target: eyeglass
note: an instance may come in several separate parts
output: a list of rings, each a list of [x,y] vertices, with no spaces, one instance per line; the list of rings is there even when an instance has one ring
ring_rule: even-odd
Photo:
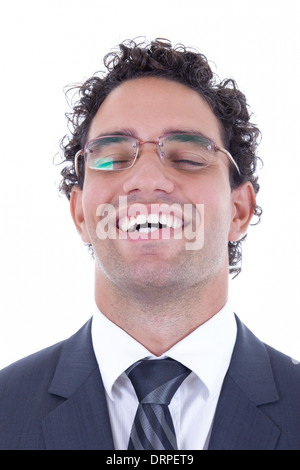
[[[158,138],[157,141],[140,141],[134,137],[125,135],[112,135],[102,136],[87,142],[84,148],[77,152],[75,156],[75,168],[78,178],[79,174],[78,160],[80,156],[84,155],[88,168],[99,171],[116,171],[125,170],[131,168],[138,158],[140,146],[149,143],[156,144],[158,149],[158,153],[163,163],[168,166],[183,171],[189,171],[193,172],[201,170],[210,166],[217,152],[221,152],[225,154],[240,176],[239,167],[229,152],[223,148],[218,147],[213,141],[199,134],[167,134]]]

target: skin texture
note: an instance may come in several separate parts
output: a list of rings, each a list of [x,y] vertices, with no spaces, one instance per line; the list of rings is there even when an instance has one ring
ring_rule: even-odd
[[[228,241],[236,241],[245,234],[253,213],[255,198],[251,183],[247,182],[234,190],[230,188],[228,158],[219,151],[211,166],[193,174],[166,167],[161,161],[155,144],[143,144],[138,160],[132,168],[117,173],[96,171],[87,168],[83,190],[73,187],[70,203],[72,217],[83,242],[92,243],[95,254],[95,300],[102,313],[132,336],[154,354],[160,355],[218,312],[226,303],[228,292]],[[218,146],[223,147],[219,122],[207,103],[196,92],[181,84],[159,78],[142,78],[125,82],[110,93],[100,107],[90,127],[88,140],[103,134],[128,132],[143,141],[155,140],[163,134],[176,131],[199,132],[213,140]],[[148,207],[152,204],[203,204],[204,208],[204,244],[201,250],[186,250],[186,239],[153,240],[110,239],[100,240],[97,234],[97,224],[100,220],[97,210],[100,204],[113,204],[118,212],[119,196],[126,196],[129,208],[140,202]]]

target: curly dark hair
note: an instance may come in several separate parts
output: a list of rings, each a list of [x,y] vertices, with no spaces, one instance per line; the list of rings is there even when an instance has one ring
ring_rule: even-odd
[[[127,40],[120,44],[117,50],[109,53],[104,58],[105,72],[97,73],[80,85],[71,87],[68,91],[76,89],[80,98],[74,105],[72,112],[65,114],[68,120],[70,135],[66,135],[61,141],[61,146],[64,156],[63,161],[65,165],[61,173],[63,178],[58,189],[69,198],[74,184],[83,189],[84,175],[84,164],[83,159],[79,160],[79,178],[77,177],[74,165],[74,155],[85,145],[89,129],[92,121],[102,103],[111,91],[125,81],[142,77],[159,77],[178,82],[198,92],[209,105],[221,124],[223,141],[226,149],[230,152],[240,169],[240,176],[230,164],[230,182],[232,190],[246,181],[251,181],[256,195],[259,190],[258,180],[256,172],[259,158],[256,153],[260,137],[260,131],[250,120],[251,116],[245,96],[237,87],[236,82],[232,79],[219,80],[217,76],[213,73],[206,57],[197,51],[187,48],[181,44],[172,47],[171,42],[165,39],[157,39],[149,43]],[[236,242],[229,242],[228,246],[230,273],[237,275],[241,270],[241,262],[242,258],[241,245],[246,236]],[[256,206],[253,213],[260,219],[262,211],[260,207]]]

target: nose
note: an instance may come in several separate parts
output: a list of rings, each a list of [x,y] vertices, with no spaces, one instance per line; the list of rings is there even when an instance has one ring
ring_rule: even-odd
[[[174,182],[168,173],[168,169],[162,162],[158,153],[157,146],[152,142],[147,142],[140,146],[139,156],[133,167],[126,171],[126,178],[123,184],[123,191],[127,194],[133,191],[140,192],[145,196],[151,197],[160,190],[166,193],[172,193],[174,186]]]

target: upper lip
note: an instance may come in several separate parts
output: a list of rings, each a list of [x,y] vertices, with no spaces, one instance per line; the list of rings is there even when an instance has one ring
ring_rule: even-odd
[[[117,211],[117,218],[116,223],[118,228],[124,231],[127,231],[135,228],[137,224],[150,223],[160,223],[174,229],[183,227],[188,222],[184,216],[184,212],[180,204],[174,204],[158,203],[150,204],[134,203],[127,207],[121,208]]]

